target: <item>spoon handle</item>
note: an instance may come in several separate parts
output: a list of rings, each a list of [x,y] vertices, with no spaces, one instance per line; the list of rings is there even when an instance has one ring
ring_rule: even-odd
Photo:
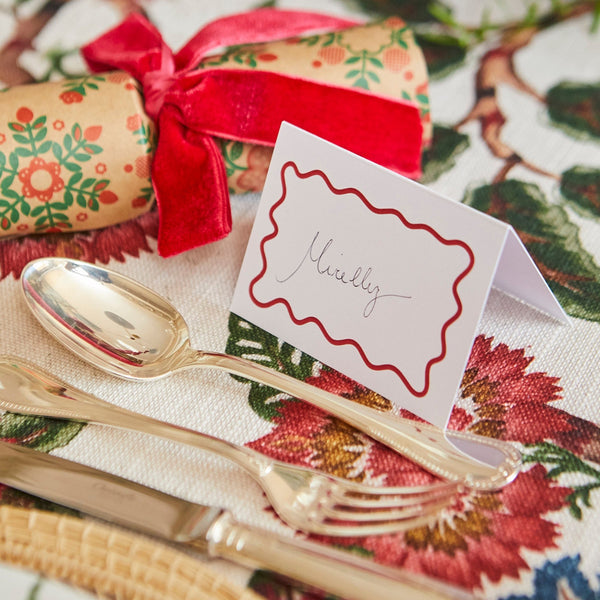
[[[432,425],[407,419],[391,414],[384,413],[331,393],[272,369],[242,358],[220,353],[193,351],[187,366],[197,366],[217,368],[269,386],[308,402],[347,423],[409,458],[432,473],[452,481],[458,481],[469,487],[482,491],[491,491],[497,489],[515,479],[521,464],[521,457],[518,450],[506,442],[465,432],[445,431]],[[460,445],[484,451],[492,464],[486,464],[462,452],[447,439],[446,434],[455,439]]]

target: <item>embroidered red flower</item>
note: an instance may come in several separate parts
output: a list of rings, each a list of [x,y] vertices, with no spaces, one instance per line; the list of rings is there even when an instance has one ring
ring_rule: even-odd
[[[18,173],[18,177],[22,184],[22,194],[27,198],[36,198],[42,202],[48,202],[54,194],[64,188],[64,180],[60,177],[61,167],[57,162],[46,162],[42,157],[34,157],[27,167],[22,168]]]
[[[565,497],[571,492],[570,488],[557,486],[552,480],[546,478],[546,469],[538,464],[529,470],[522,472],[515,481],[499,492],[492,494],[466,494],[458,498],[453,508],[446,510],[435,525],[416,528],[403,533],[357,539],[345,539],[335,541],[348,546],[356,545],[371,553],[376,561],[447,580],[459,586],[469,589],[480,588],[482,575],[495,583],[505,576],[517,578],[521,569],[529,569],[522,550],[544,553],[555,546],[560,527],[544,516],[565,507]]]
[[[347,539],[318,537],[321,542],[361,548],[379,562],[431,575],[469,589],[481,588],[484,576],[494,583],[505,577],[518,577],[520,570],[529,569],[524,551],[543,553],[555,546],[561,531],[548,515],[569,505],[567,497],[573,490],[548,477],[545,465],[535,463],[500,491],[487,494],[465,491],[457,496],[452,506],[445,510],[434,525],[419,527],[398,534]],[[462,401],[452,412],[449,427],[522,442],[536,441],[563,434],[568,419],[566,413],[547,404],[559,398],[558,379],[545,374],[526,371],[533,359],[525,356],[524,350],[511,350],[502,343],[492,348],[492,339],[479,336],[475,341],[462,384]],[[304,403],[290,401],[277,408],[280,416],[274,419],[274,428],[269,434],[248,445],[278,459],[319,469],[335,475],[377,485],[415,485],[433,483],[436,478],[399,454],[370,439],[336,419]],[[310,380],[312,384],[357,401],[386,410],[392,409],[387,401],[338,373],[325,371]],[[403,417],[416,418],[403,411]]]
[[[561,389],[558,384],[558,379],[539,372],[524,373],[534,358],[527,357],[522,349],[511,350],[503,343],[492,348],[492,339],[479,336],[474,343],[461,386],[462,403],[474,418],[469,430],[479,434],[531,444],[549,440],[585,459],[600,463],[600,428],[590,422],[569,413],[550,403],[559,400]]]
[[[136,218],[120,224],[96,230],[82,232],[38,235],[0,241],[0,280],[12,275],[16,279],[20,276],[22,269],[30,260],[48,256],[63,256],[94,263],[98,262],[106,264],[113,259],[124,263],[126,255],[138,257],[142,252],[152,252],[147,238],[156,238],[158,230],[158,216],[156,211],[150,211]]]

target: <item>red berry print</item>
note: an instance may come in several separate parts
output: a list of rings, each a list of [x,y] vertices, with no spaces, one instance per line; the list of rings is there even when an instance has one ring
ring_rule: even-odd
[[[274,54],[270,53],[263,53],[258,55],[257,54],[257,59],[261,61],[269,62],[277,60],[278,56]]]
[[[131,201],[132,208],[142,208],[146,206],[146,199],[143,197],[136,197]]]
[[[84,138],[88,141],[96,141],[100,137],[102,130],[102,126],[97,125],[88,127],[84,131]]]
[[[61,93],[59,97],[65,104],[69,104],[78,103],[82,102],[84,96],[80,93],[75,91],[66,91]]]
[[[104,190],[99,194],[98,200],[103,204],[115,204],[118,200],[118,196],[113,192],[109,190]]]
[[[22,107],[17,110],[16,116],[18,121],[22,123],[28,123],[32,121],[33,117],[33,113],[28,107]]]

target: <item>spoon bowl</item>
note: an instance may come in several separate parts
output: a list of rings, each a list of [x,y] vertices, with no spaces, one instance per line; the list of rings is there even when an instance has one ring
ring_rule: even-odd
[[[161,296],[134,280],[107,269],[80,261],[63,258],[43,258],[31,262],[24,268],[21,279],[25,300],[35,316],[52,335],[81,358],[109,373],[129,379],[142,379],[162,377],[182,368],[195,367],[213,367],[267,385],[310,403],[344,421],[406,456],[436,475],[482,491],[495,490],[513,480],[519,471],[521,458],[517,449],[505,442],[464,432],[446,432],[456,443],[476,453],[478,460],[458,449],[440,428],[381,412],[336,395],[249,360],[225,354],[191,349],[187,325],[177,310]]]
[[[86,361],[116,375],[130,379],[148,379],[162,377],[186,365],[195,353],[190,346],[188,328],[181,314],[166,300],[148,288],[120,274],[84,262],[66,259],[45,258],[26,265],[22,275],[23,291],[29,307],[43,326],[63,344]]]

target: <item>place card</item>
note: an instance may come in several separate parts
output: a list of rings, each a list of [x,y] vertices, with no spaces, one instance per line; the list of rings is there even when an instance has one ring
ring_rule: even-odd
[[[231,311],[271,333],[437,426],[445,427],[492,284],[563,322],[568,319],[513,229],[506,224],[438,194],[410,180],[286,123],[282,124],[232,302]]]

